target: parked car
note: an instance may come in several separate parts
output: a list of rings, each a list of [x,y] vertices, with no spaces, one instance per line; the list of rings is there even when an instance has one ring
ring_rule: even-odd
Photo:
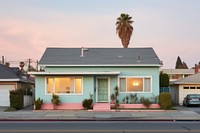
[[[183,102],[183,106],[187,106],[185,107],[192,105],[200,105],[200,94],[189,94],[184,98]]]

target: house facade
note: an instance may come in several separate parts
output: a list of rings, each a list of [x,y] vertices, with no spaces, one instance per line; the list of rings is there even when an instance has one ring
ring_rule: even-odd
[[[119,88],[119,94],[118,99],[120,103],[128,95],[137,93],[138,96],[150,97],[159,95],[159,75],[160,61],[158,57],[152,48],[130,48],[126,49],[122,48],[55,48],[47,48],[42,57],[38,65],[43,68],[43,71],[29,73],[35,75],[36,82],[35,91],[35,99],[42,98],[44,103],[41,109],[52,109],[51,99],[53,93],[59,96],[61,103],[57,108],[60,109],[82,109],[82,101],[92,95],[94,105],[98,105],[98,103],[106,103],[110,105],[111,100],[110,96],[114,93],[114,89],[117,85]]]

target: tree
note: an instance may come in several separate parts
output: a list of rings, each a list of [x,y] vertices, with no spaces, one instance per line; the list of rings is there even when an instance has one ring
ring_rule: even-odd
[[[175,69],[181,69],[182,64],[183,65],[181,60],[179,56],[177,58]]]
[[[169,78],[168,74],[161,72],[160,73],[160,87],[168,87],[169,85]]]
[[[186,63],[184,61],[182,62],[180,57],[178,55],[177,59],[175,69],[188,69],[188,67]]]
[[[121,40],[122,44],[124,48],[128,48],[129,43],[133,30],[133,28],[131,24],[134,22],[131,19],[133,18],[127,14],[123,13],[120,15],[121,16],[117,18],[116,27],[116,31],[118,35]]]
[[[187,64],[183,61],[183,69],[188,69],[188,68]]]

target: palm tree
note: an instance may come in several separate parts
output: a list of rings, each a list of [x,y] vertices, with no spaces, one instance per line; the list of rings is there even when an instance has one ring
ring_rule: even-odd
[[[127,14],[123,13],[120,15],[121,16],[117,18],[116,27],[116,31],[118,35],[121,40],[122,44],[124,48],[128,48],[129,43],[133,30],[133,28],[131,24],[135,21],[130,20],[133,18]]]

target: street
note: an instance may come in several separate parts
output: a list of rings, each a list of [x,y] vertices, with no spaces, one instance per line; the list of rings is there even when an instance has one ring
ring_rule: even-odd
[[[81,121],[62,121],[64,122],[56,121],[37,121],[33,122],[29,121],[1,121],[0,124],[0,132],[3,133],[7,132],[12,133],[26,133],[24,132],[31,133],[61,133],[65,132],[70,133],[79,133],[77,132],[86,133],[90,132],[105,133],[123,133],[127,132],[142,133],[162,133],[166,132],[175,133],[179,133],[188,132],[193,133],[200,132],[200,122],[165,122],[159,121],[155,122],[149,121],[141,121],[137,122],[131,121]]]

